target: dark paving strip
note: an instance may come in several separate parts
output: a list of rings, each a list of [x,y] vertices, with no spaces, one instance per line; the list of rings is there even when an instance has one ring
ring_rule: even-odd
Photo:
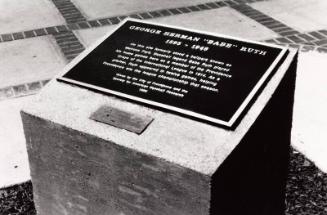
[[[237,5],[232,5],[231,7],[241,13],[250,18],[254,20],[282,36],[290,36],[295,34],[299,34],[301,33],[292,28],[279,21],[274,19],[263,13],[257,10],[246,4],[239,4]]]
[[[323,53],[327,53],[327,30],[320,30],[318,31],[314,31],[305,33],[301,33],[288,36],[284,36],[272,39],[266,40],[264,42],[272,43],[299,49],[304,52],[311,51],[317,51]]]
[[[68,61],[70,61],[83,51],[85,50],[85,47],[83,45],[75,35],[72,31],[65,31],[67,32],[62,32],[54,34],[53,35],[57,43],[65,57]]]
[[[43,80],[41,81],[36,81],[34,82],[17,85],[3,88],[0,88],[0,101],[3,100],[24,96],[35,94],[44,86],[50,81],[48,80]]]
[[[20,32],[16,32],[7,34],[1,34],[0,37],[0,42],[4,42],[16,40],[24,39],[41,36],[48,35],[50,35],[58,33],[70,31],[70,30],[68,27],[68,25],[61,25],[59,26],[55,26],[43,28],[32,30]]]
[[[86,21],[86,19],[83,15],[73,3],[69,0],[51,0],[65,19],[67,23],[75,23],[79,22]]]

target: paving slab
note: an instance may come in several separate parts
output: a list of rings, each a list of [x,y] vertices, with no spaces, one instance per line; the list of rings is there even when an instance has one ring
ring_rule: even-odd
[[[51,1],[45,0],[30,0],[26,1],[22,0],[0,0],[0,33],[10,33],[19,31],[30,30],[39,28],[63,24],[65,21]]]
[[[317,0],[276,0],[272,1],[265,1],[253,3],[250,5],[254,8],[272,17],[297,30],[302,31],[310,31],[323,29],[327,28],[327,21],[326,17],[327,7],[327,1]]]
[[[117,26],[115,25],[111,26],[99,27],[95,28],[78,30],[74,31],[75,35],[77,36],[84,46],[88,47],[89,46],[98,39],[102,37],[109,32],[114,30]]]
[[[326,91],[327,75],[326,71],[327,65],[327,56],[324,54],[313,52],[308,53],[301,53],[299,58],[295,96],[295,102],[293,120],[292,142],[293,146],[305,155],[317,165],[322,170],[327,173],[327,112],[326,114],[327,106],[327,95]]]
[[[275,32],[261,25],[247,17],[241,14],[235,10],[227,7],[223,8],[215,9],[184,14],[153,19],[151,20],[157,22],[166,24],[183,26],[183,27],[200,30],[223,34],[255,40],[264,40],[279,36]],[[93,42],[105,35],[107,32],[111,31],[116,28],[116,24],[112,26],[101,27],[95,28],[78,30],[74,31],[78,37],[82,42],[85,46],[89,46]],[[219,20],[212,19],[212,17],[219,17]],[[204,26],[203,23],[207,23]]]
[[[0,188],[24,182],[25,181],[30,180],[30,176],[28,160],[25,141],[22,124],[20,116],[20,110],[24,103],[30,101],[33,96],[22,97],[8,100],[0,102],[0,146],[1,150],[0,157]]]
[[[263,40],[278,36],[276,33],[245,16],[233,9],[226,7],[221,8],[191,13],[165,17],[156,19],[156,21],[167,24],[183,26],[183,27],[207,31],[215,33],[222,34],[254,40]]]
[[[64,58],[61,53],[52,36],[41,36],[43,37],[38,37],[8,42],[0,43],[0,82],[0,88],[42,80],[51,78],[66,65]]]
[[[212,2],[209,0],[191,0],[193,1],[185,0],[167,0],[163,1],[153,0],[123,0],[125,1],[117,0],[96,0],[98,1],[90,0],[72,0],[77,7],[81,9],[86,16],[91,19],[105,17],[130,14],[137,12],[145,12],[153,10],[172,8],[199,4],[208,2]]]

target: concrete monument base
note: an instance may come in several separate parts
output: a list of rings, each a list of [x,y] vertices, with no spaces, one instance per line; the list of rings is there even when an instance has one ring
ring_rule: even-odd
[[[215,215],[275,215],[284,213],[284,195],[288,164],[294,90],[296,70],[296,53],[292,51],[271,79],[234,130],[228,130],[184,117],[150,108],[108,95],[104,95],[54,80],[43,90],[33,102],[23,109],[22,116],[29,158],[36,207],[39,215]],[[103,105],[129,113],[153,118],[151,124],[140,134],[93,120],[89,117]]]

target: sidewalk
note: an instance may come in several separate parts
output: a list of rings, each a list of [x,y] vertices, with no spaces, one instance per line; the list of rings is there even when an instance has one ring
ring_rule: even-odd
[[[199,0],[192,1],[184,0],[169,0],[163,1],[141,0],[137,1],[103,0],[37,0],[22,1],[18,0],[1,0],[0,5],[0,145],[0,187],[4,187],[29,180],[29,172],[24,138],[19,113],[21,106],[35,94],[58,72],[71,60],[97,39],[114,28],[117,23],[127,16],[170,24],[255,40],[283,45],[300,49],[294,113],[294,119],[292,135],[292,145],[310,159],[322,170],[327,173],[327,96],[326,92],[327,74],[324,68],[327,68],[327,22],[326,18],[327,4],[324,0],[233,0],[221,1]]]

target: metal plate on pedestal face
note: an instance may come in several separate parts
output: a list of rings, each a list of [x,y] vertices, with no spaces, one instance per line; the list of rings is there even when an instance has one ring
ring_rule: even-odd
[[[153,118],[148,116],[144,116],[137,114],[131,113],[107,106],[102,106],[90,116],[90,118],[96,121],[111,125],[116,127],[130,131],[139,134],[141,134],[145,129],[153,120]]]
[[[111,94],[158,108],[175,112],[232,129],[235,124],[250,106],[259,92],[278,68],[288,50],[277,46],[251,42],[223,36],[218,36],[202,32],[195,32],[188,29],[184,29],[133,20],[127,20],[111,34],[104,39],[101,43],[87,54],[58,80],[72,83],[102,92]]]

